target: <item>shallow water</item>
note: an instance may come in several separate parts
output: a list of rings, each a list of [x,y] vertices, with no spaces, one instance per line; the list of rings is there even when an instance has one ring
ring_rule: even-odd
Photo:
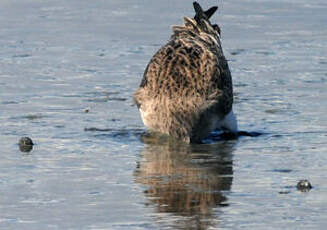
[[[284,0],[246,1],[237,0],[219,2],[220,12],[212,19],[218,22],[222,30],[224,50],[232,71],[235,95],[234,111],[238,117],[240,129],[264,134],[257,137],[242,137],[237,140],[221,140],[211,144],[197,145],[183,145],[145,135],[145,130],[131,96],[139,84],[145,67],[153,53],[170,37],[170,25],[181,23],[182,16],[193,16],[192,4],[181,1],[63,1],[0,1],[0,144],[0,229],[308,229],[324,229],[327,222],[327,153],[327,90],[327,21],[325,1]],[[36,144],[31,152],[19,152],[18,141],[23,136],[30,136]],[[300,179],[308,179],[314,187],[308,192],[297,191],[296,185]]]

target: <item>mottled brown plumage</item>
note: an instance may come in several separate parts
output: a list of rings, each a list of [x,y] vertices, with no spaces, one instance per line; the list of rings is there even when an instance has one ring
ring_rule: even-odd
[[[194,6],[196,13],[194,19],[184,17],[184,25],[180,26],[173,26],[173,34],[167,44],[162,47],[152,58],[146,68],[140,87],[134,94],[134,99],[141,113],[142,119],[145,125],[151,130],[160,132],[188,142],[197,142],[209,135],[211,131],[217,128],[226,128],[233,132],[237,131],[235,125],[225,124],[224,120],[231,112],[232,120],[236,120],[232,113],[233,94],[231,74],[226,60],[223,53],[220,40],[220,28],[216,25],[212,25],[209,20],[210,16],[216,11],[217,7],[212,7],[207,11],[203,12],[199,4],[195,2]]]

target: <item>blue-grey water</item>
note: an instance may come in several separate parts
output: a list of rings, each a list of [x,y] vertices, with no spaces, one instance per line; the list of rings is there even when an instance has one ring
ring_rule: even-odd
[[[327,4],[325,0],[260,0],[200,1],[204,8],[218,3],[220,12],[212,18],[221,26],[224,52],[229,62],[233,77],[235,96],[234,110],[237,114],[240,130],[264,133],[258,137],[242,137],[237,140],[224,140],[202,145],[183,145],[144,135],[145,130],[131,96],[139,84],[145,67],[152,55],[170,37],[172,24],[181,24],[183,16],[194,16],[191,1],[84,0],[58,1],[24,0],[5,0],[0,3],[0,229],[211,229],[325,229],[327,222],[327,77]],[[32,152],[19,151],[18,140],[25,135],[31,137],[35,143]],[[296,189],[296,185],[300,179],[308,179],[314,187],[305,193]]]

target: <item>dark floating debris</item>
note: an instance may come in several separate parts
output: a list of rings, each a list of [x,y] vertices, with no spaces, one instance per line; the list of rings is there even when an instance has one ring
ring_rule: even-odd
[[[90,110],[89,109],[85,109],[84,111],[85,113],[89,113]]]
[[[304,179],[302,180],[300,180],[297,184],[297,186],[296,186],[299,191],[303,192],[307,192],[312,189],[312,185],[311,184],[308,180]]]
[[[22,137],[19,141],[19,148],[21,152],[30,152],[33,148],[34,143],[33,142],[31,138],[27,137]]]
[[[22,137],[19,141],[19,145],[34,145],[34,144],[31,138],[27,137]]]

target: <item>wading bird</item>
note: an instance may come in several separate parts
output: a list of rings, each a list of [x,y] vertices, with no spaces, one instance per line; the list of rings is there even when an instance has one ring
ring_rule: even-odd
[[[237,121],[232,109],[233,101],[233,88],[231,75],[227,61],[223,53],[220,37],[220,28],[217,24],[212,24],[209,20],[218,8],[214,6],[205,11],[201,7],[196,1],[193,5],[196,13],[194,18],[184,17],[184,25],[172,27],[173,33],[167,44],[158,50],[150,61],[145,70],[143,78],[139,88],[134,95],[134,100],[140,112],[143,122],[148,129],[153,131],[162,133],[187,142],[199,142],[206,137],[214,130],[218,129],[237,134]]]

